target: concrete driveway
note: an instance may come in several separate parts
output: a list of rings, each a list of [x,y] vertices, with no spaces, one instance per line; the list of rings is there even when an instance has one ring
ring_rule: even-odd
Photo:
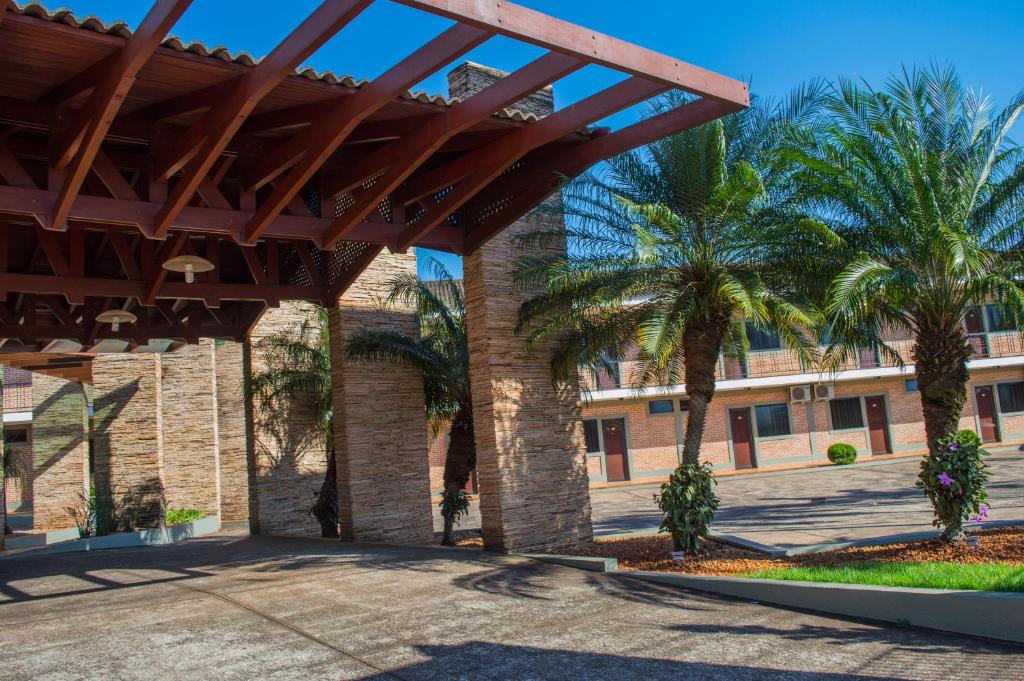
[[[921,461],[916,458],[863,464],[846,467],[826,467],[793,472],[769,473],[721,478],[717,488],[721,504],[713,523],[714,530],[765,545],[782,548],[830,543],[933,530],[931,507],[922,493],[914,485]],[[591,493],[595,534],[653,533],[660,522],[660,515],[652,499],[656,487],[595,490]],[[1017,451],[995,454],[988,459],[993,479],[989,489],[992,520],[1024,520],[1024,456]]]
[[[4,681],[88,679],[425,679],[788,679],[1021,679],[1021,648],[913,630],[879,626],[705,596],[661,586],[519,559],[432,548],[359,547],[323,541],[220,536],[173,546],[0,560],[0,657]]]

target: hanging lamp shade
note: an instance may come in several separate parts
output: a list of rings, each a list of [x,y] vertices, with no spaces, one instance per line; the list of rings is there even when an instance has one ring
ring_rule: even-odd
[[[130,312],[123,310],[108,310],[101,313],[96,316],[96,321],[103,323],[107,323],[111,324],[112,331],[119,331],[121,323],[133,323],[137,321],[137,316]]]
[[[207,272],[214,269],[213,263],[206,259],[199,256],[191,255],[180,255],[169,259],[163,263],[162,267],[167,270],[171,271],[184,273],[186,283],[193,283],[195,280],[195,272]]]

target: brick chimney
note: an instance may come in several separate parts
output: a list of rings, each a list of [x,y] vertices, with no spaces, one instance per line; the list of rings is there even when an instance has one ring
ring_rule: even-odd
[[[451,97],[463,100],[479,92],[493,84],[508,73],[471,62],[466,62],[448,73],[449,93]],[[526,114],[533,114],[539,117],[544,117],[554,112],[553,88],[549,85],[541,90],[519,101],[510,108]]]

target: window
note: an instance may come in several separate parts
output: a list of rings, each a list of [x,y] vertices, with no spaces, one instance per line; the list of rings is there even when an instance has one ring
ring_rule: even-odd
[[[583,420],[586,448],[587,453],[594,453],[600,451],[600,444],[598,424],[598,420]]]
[[[680,400],[679,403],[679,408],[680,412],[684,413],[684,414],[688,412],[688,400]]]
[[[28,428],[9,428],[4,428],[4,438],[6,443],[23,443],[28,442]]]
[[[986,305],[986,316],[989,332],[995,332],[1010,331],[1014,330],[1014,325],[1011,318],[1006,312],[1002,306],[991,304]]]
[[[779,404],[761,405],[755,407],[757,434],[760,438],[791,435],[791,430],[788,405],[784,403]]]
[[[864,427],[864,420],[861,406],[861,402],[859,398],[856,397],[852,398],[836,399],[830,401],[830,409],[832,428],[834,431],[852,429]]]
[[[1009,413],[1024,412],[1024,382],[1017,382],[1013,383],[1004,383],[998,385],[999,405],[1001,413]]]
[[[748,322],[745,324],[746,330],[746,334],[750,344],[750,351],[760,351],[781,349],[781,341],[776,333],[757,328]]]
[[[919,390],[918,383],[917,379],[905,379],[905,392],[910,393],[918,392]]]
[[[649,414],[653,415],[673,413],[674,408],[672,400],[653,400],[648,403]]]

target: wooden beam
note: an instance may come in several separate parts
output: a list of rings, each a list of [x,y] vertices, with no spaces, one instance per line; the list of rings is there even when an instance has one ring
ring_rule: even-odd
[[[257,211],[247,228],[246,241],[252,243],[263,234],[268,226],[355,128],[359,123],[430,74],[486,41],[492,33],[458,24],[434,39],[353,95],[337,103],[322,115],[314,124],[286,142],[257,167],[254,173],[257,185],[265,184],[290,166],[294,165],[282,181],[276,185],[271,195]],[[247,184],[252,188],[253,182],[251,178]]]
[[[667,87],[681,89],[698,95],[749,106],[749,95],[747,85],[699,67],[555,18],[504,0],[394,0],[401,4],[490,30],[503,35],[639,77],[661,83]]]
[[[4,179],[10,186],[21,188],[34,189],[38,186],[21,163],[14,155],[4,140],[0,139],[0,178]]]
[[[92,298],[145,298],[153,283],[146,280],[109,279],[94,277],[58,277],[51,275],[8,273],[0,273],[0,289],[32,295],[67,295],[69,290],[77,290],[81,295]],[[202,283],[165,282],[154,299],[207,301],[213,300],[266,302],[268,299],[322,301],[327,293],[326,288],[285,284],[271,285],[261,285],[237,283]]]
[[[564,177],[575,177],[596,163],[639,147],[717,119],[737,109],[735,105],[707,99],[701,99],[633,124],[611,134],[601,135],[539,160],[534,168],[525,168],[523,173],[493,184],[487,191],[489,196],[480,207],[487,208],[486,204],[500,199],[503,205],[480,223],[467,225],[465,255],[472,254],[502,230],[537,206],[559,187]]]
[[[39,246],[45,254],[51,268],[56,276],[68,276],[70,273],[70,268],[66,257],[55,234],[49,230],[45,230],[41,225],[36,225],[35,231]]]
[[[84,108],[79,112],[55,151],[54,165],[57,170],[68,168],[47,226],[53,229],[64,230],[71,205],[74,201],[115,116],[141,68],[159,45],[163,38],[193,0],[157,0],[140,25],[94,88]]]
[[[155,260],[156,271],[152,275],[152,280],[144,296],[138,299],[141,305],[148,306],[152,305],[169,273],[162,265],[166,261],[180,254],[188,237],[187,232],[178,232],[164,243]]]
[[[398,251],[408,249],[445,221],[450,215],[531,150],[556,140],[597,120],[662,93],[667,89],[663,85],[636,78],[630,78],[528,126],[523,127],[487,146],[465,155],[427,175],[428,182],[441,182],[430,187],[430,192],[458,183],[454,190],[432,205],[404,232],[398,243]],[[417,192],[412,198],[417,199],[425,195]]]
[[[155,235],[162,238],[188,203],[224,149],[256,105],[281,81],[289,75],[310,55],[371,4],[373,0],[326,0],[259,64],[226,87],[223,101],[214,107],[182,137],[169,158],[157,167],[161,177],[167,178],[187,161],[184,176],[178,180],[156,221]]]
[[[108,230],[107,237],[117,256],[123,271],[127,279],[141,279],[143,275],[135,256],[134,251],[129,244],[123,232],[119,230],[112,229]]]
[[[556,53],[548,53],[465,100],[454,105],[443,115],[431,119],[418,131],[386,146],[353,165],[352,173],[331,196],[351,189],[354,182],[378,175],[383,167],[387,171],[356,196],[354,205],[346,209],[345,214],[336,220],[325,236],[326,247],[331,248],[357,225],[419,167],[451,138],[490,116],[497,110],[513,104],[526,96],[583,67],[586,62]]]
[[[130,228],[149,238],[153,238],[156,215],[163,205],[154,202],[122,200],[106,197],[80,195],[72,207],[70,218],[76,225],[121,226]],[[177,220],[176,230],[202,234],[226,236],[237,242],[243,241],[245,226],[252,216],[252,212],[193,207],[183,209]],[[26,216],[36,221],[36,216],[47,214],[56,198],[56,193],[45,190],[24,188],[0,185],[0,213]],[[263,236],[294,240],[306,240],[321,248],[325,232],[333,223],[333,218],[291,216],[282,214],[276,218]],[[402,225],[380,222],[367,222],[361,224],[342,240],[346,241],[379,243],[393,247],[403,229]],[[462,233],[456,229],[440,229],[420,245],[457,252],[461,249]]]

